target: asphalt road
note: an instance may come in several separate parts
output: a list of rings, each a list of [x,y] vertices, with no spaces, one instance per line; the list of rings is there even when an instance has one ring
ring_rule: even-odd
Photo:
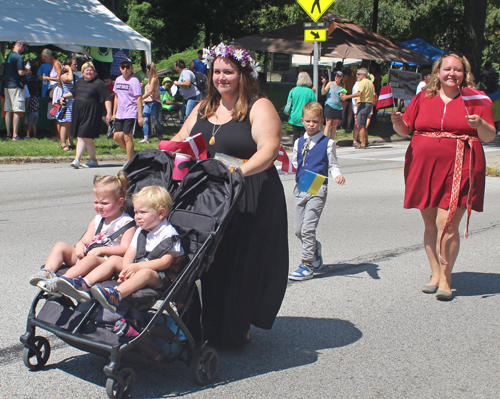
[[[252,342],[240,351],[221,351],[219,375],[215,383],[205,387],[195,385],[187,368],[179,362],[159,368],[135,367],[136,382],[133,398],[187,397],[195,398],[496,398],[500,389],[499,357],[500,353],[500,276],[498,269],[500,246],[500,178],[487,178],[484,213],[472,213],[469,239],[462,241],[461,252],[453,274],[454,301],[444,303],[420,292],[421,285],[427,282],[429,272],[421,242],[423,229],[418,210],[403,210],[403,159],[407,142],[376,145],[367,150],[338,149],[338,157],[347,182],[344,188],[330,182],[328,201],[318,230],[326,266],[313,280],[290,283],[278,318],[271,332],[252,328]],[[66,164],[0,165],[0,262],[2,274],[0,281],[0,398],[106,398],[104,368],[107,360],[72,348],[47,332],[53,351],[43,371],[31,372],[24,366],[19,338],[24,332],[30,304],[37,290],[27,283],[30,276],[43,262],[56,241],[76,242],[93,216],[91,185],[94,173],[115,174],[123,165],[103,162],[99,169],[73,170]],[[291,272],[300,264],[300,246],[293,234],[293,175],[282,175],[288,205]],[[486,146],[487,155],[499,156],[500,147]]]

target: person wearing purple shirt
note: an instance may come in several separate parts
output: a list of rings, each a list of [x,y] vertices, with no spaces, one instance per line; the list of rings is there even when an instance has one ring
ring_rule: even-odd
[[[133,75],[132,62],[129,58],[125,58],[121,61],[120,68],[122,75],[116,79],[113,91],[116,93],[114,105],[113,116],[115,132],[113,138],[120,146],[126,150],[128,163],[135,154],[133,136],[136,124],[143,126],[145,121],[143,117],[142,89],[139,80]]]

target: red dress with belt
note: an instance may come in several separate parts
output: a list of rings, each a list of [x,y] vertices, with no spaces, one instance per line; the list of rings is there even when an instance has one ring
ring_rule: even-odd
[[[422,209],[436,207],[448,209],[450,205],[450,200],[457,150],[457,138],[433,137],[420,134],[419,132],[444,134],[442,132],[450,133],[455,136],[461,136],[465,135],[477,138],[478,134],[477,130],[470,127],[466,118],[467,114],[465,104],[460,94],[446,105],[439,95],[427,99],[425,92],[421,92],[412,100],[403,117],[404,121],[416,131],[406,153],[405,162],[405,192],[404,207]],[[470,151],[474,151],[473,186],[471,191],[472,209],[479,212],[483,210],[485,179],[485,158],[482,144],[478,141],[471,142],[465,141],[462,170],[458,200],[458,207],[466,208],[469,189]],[[491,108],[487,106],[470,106],[466,108],[470,115],[477,114],[488,124],[494,125]]]

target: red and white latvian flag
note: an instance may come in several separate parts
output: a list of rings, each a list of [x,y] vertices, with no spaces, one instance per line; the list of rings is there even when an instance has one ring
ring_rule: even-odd
[[[189,137],[179,142],[175,141],[163,140],[160,143],[158,148],[162,151],[171,154],[177,151],[191,156],[192,158],[203,159],[207,159],[207,152],[206,143],[201,133]]]
[[[378,100],[376,109],[384,108],[390,106],[394,106],[394,99],[390,85],[386,85],[381,88],[380,94]]]
[[[474,88],[461,88],[460,91],[464,102],[466,107],[469,106],[492,106],[492,100],[482,91],[478,90]]]
[[[277,159],[277,161],[281,162],[282,166],[281,170],[284,172],[291,173],[296,173],[296,170],[292,163],[291,163],[289,158],[286,152],[283,147],[284,146],[280,146],[279,153]]]

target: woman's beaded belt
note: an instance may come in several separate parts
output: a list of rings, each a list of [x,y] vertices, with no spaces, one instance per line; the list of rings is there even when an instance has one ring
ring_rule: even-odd
[[[457,143],[455,160],[452,186],[448,216],[445,223],[440,239],[440,250],[439,259],[442,264],[447,264],[447,261],[441,255],[441,248],[443,238],[450,226],[457,209],[458,205],[459,196],[464,158],[464,154],[465,140],[469,143],[471,149],[470,152],[469,175],[469,186],[467,198],[467,215],[466,228],[464,234],[464,238],[468,238],[468,232],[469,220],[472,208],[472,196],[474,165],[474,152],[472,146],[473,142],[481,142],[478,137],[466,135],[458,135],[447,132],[421,132],[415,131],[415,134],[427,137],[456,139]]]

